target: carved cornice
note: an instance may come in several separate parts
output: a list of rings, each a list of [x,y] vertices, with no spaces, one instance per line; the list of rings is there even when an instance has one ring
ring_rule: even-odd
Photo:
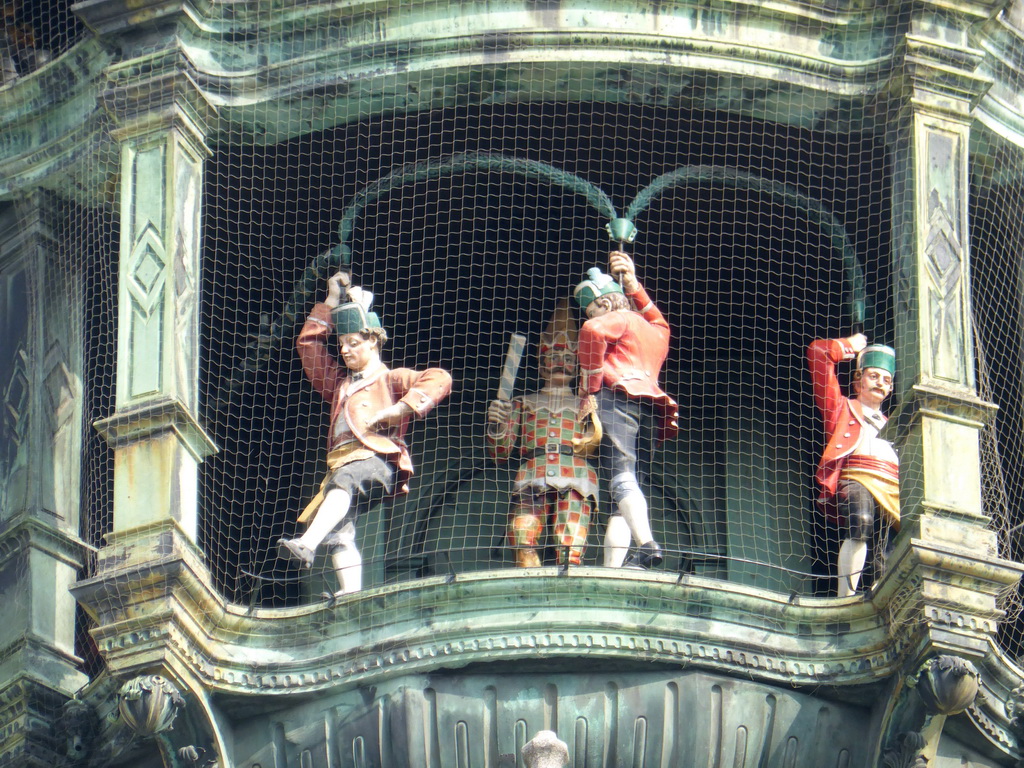
[[[175,398],[159,398],[134,406],[119,409],[113,416],[97,421],[92,424],[114,450],[136,442],[171,432],[175,434],[181,443],[197,461],[218,452],[218,448],[185,405]]]
[[[12,558],[31,549],[36,549],[61,562],[75,568],[81,567],[88,553],[94,550],[76,535],[63,528],[27,514],[22,514],[0,526],[0,565]]]
[[[323,7],[303,6],[307,15],[293,29],[338,28],[339,34],[316,47],[292,39],[291,25],[275,24],[275,31],[236,26],[234,36],[210,36],[211,23],[183,32],[183,42],[198,85],[223,116],[261,143],[364,118],[366,109],[408,112],[465,103],[467,93],[490,87],[476,76],[483,70],[502,73],[493,92],[483,91],[469,98],[484,101],[525,101],[549,99],[637,100],[666,105],[686,103],[705,88],[690,87],[689,80],[714,72],[715,88],[731,79],[746,82],[763,78],[815,94],[808,99],[826,110],[828,99],[871,98],[886,86],[894,63],[881,19],[875,36],[870,25],[844,22],[785,28],[777,10],[763,19],[749,6],[737,14],[716,10],[707,24],[692,23],[707,11],[667,5],[658,13],[634,12],[620,2],[614,10],[595,11],[576,19],[567,3],[563,24],[546,27],[529,11],[488,20],[494,8],[465,6],[458,28],[447,28],[437,18],[415,23],[425,6],[391,6],[390,12],[367,17],[360,3],[345,8],[347,18],[318,19]],[[623,67],[647,75],[653,94],[641,88],[644,77],[622,87],[603,82],[601,73]],[[520,65],[544,64],[544,75],[529,68],[529,77],[516,81]],[[709,100],[708,109],[727,102],[740,109],[739,98]],[[274,40],[256,55],[250,39]],[[300,112],[308,127],[288,119],[287,111]],[[673,75],[658,83],[658,71]],[[383,41],[376,30],[387,30]]]
[[[933,418],[979,429],[985,428],[999,410],[997,405],[979,398],[973,391],[962,388],[945,387],[935,383],[916,383],[909,388],[895,409],[890,413],[885,432],[889,439],[899,444],[905,442],[911,429],[919,425],[922,418]]]
[[[995,602],[997,592],[1020,575],[1020,567],[991,559],[985,551],[966,552],[915,539],[892,556],[892,567],[868,602],[793,597],[697,577],[654,573],[628,574],[593,568],[574,569],[568,577],[553,569],[485,572],[461,576],[454,584],[441,577],[366,590],[330,606],[326,603],[289,609],[247,611],[224,603],[212,590],[197,552],[177,534],[180,545],[135,543],[166,554],[144,563],[118,569],[116,559],[103,566],[104,576],[80,583],[73,591],[101,624],[94,635],[112,670],[131,671],[159,659],[189,669],[215,691],[289,693],[371,682],[378,678],[502,658],[550,658],[637,659],[702,667],[791,684],[853,684],[885,676],[928,649],[953,650],[971,659],[983,655],[1002,615]],[[134,563],[124,535],[105,548]],[[421,620],[426,609],[432,621]]]
[[[97,35],[104,36],[165,22],[185,12],[192,5],[186,0],[149,0],[143,5],[123,0],[85,0],[72,5],[72,11]]]
[[[93,633],[112,675],[125,676],[161,667],[186,676],[209,693],[303,699],[315,693],[337,693],[356,686],[375,686],[396,678],[479,663],[552,660],[564,669],[650,662],[710,671],[756,681],[797,686],[860,686],[900,677],[915,659],[950,651],[978,665],[986,696],[993,689],[986,666],[1001,611],[989,602],[1001,585],[1017,577],[1019,569],[1001,562],[987,563],[991,552],[954,552],[930,542],[912,540],[868,601],[793,597],[714,580],[652,572],[623,573],[597,568],[572,569],[568,576],[553,568],[461,574],[455,582],[437,577],[366,590],[338,601],[285,609],[250,609],[226,604],[212,589],[197,549],[164,523],[147,537],[128,532],[113,535],[107,548],[111,556],[103,576],[80,583],[73,591],[101,624]],[[972,721],[1007,738],[1007,716],[995,717],[982,697],[968,711],[984,707],[987,722],[971,713]],[[132,545],[165,554],[147,563],[129,565]],[[923,706],[930,698],[914,691],[912,700]]]
[[[112,60],[111,55],[95,41],[87,40],[76,45],[68,52],[31,75],[20,77],[11,84],[0,88],[0,107],[5,129],[1,146],[6,148],[19,137],[8,135],[8,130],[20,126],[56,119],[71,126],[81,121],[83,115],[95,110],[96,91],[92,89],[101,77],[104,69]],[[70,111],[77,106],[82,112]]]
[[[917,5],[923,8],[944,12],[951,12],[956,18],[964,20],[968,23],[975,23],[979,20],[991,18],[1009,4],[1009,0],[918,0]]]
[[[983,659],[990,651],[999,623],[1004,616],[1000,601],[1000,595],[1020,578],[1024,565],[1000,559],[994,549],[994,538],[974,519],[945,518],[938,514],[921,515],[919,522],[920,539],[907,535],[897,538],[896,550],[889,557],[885,574],[876,586],[872,596],[879,609],[887,613],[887,622],[892,634],[893,652],[911,662],[936,654],[953,654],[972,661]]]
[[[0,132],[0,197],[10,196],[19,191],[51,183],[54,175],[96,152],[105,118],[96,101],[103,69],[110,61],[109,54],[92,40],[77,45],[54,62],[0,90],[0,113],[3,117],[3,128]]]
[[[963,45],[951,44],[941,40],[908,34],[904,37],[902,55],[910,101],[919,107],[962,120],[966,119],[992,85],[992,80],[977,71],[985,56],[985,51]]]
[[[554,569],[537,569],[532,573],[500,571],[462,576],[453,584],[441,577],[366,590],[330,606],[325,603],[293,609],[247,611],[224,603],[210,589],[194,552],[180,554],[84,581],[72,591],[101,622],[93,634],[112,671],[122,675],[158,660],[192,670],[205,686],[220,692],[290,694],[361,684],[396,675],[501,659],[582,658],[629,661],[652,661],[721,670],[770,681],[816,684],[870,682],[898,667],[882,617],[867,602],[798,598],[687,576],[680,579],[669,574],[621,574],[602,569],[577,568],[569,578]],[[423,622],[424,609],[430,612],[431,622]]]
[[[993,86],[982,99],[975,112],[977,119],[1000,137],[1019,147],[1024,147],[1024,102],[1021,98],[1020,83],[1024,81],[1024,33],[1010,24],[1005,14],[1000,14],[979,29],[972,42],[986,53],[985,59],[979,71],[993,80]],[[992,169],[999,183],[1020,183],[1020,172],[1009,163],[999,163]]]
[[[735,2],[736,12],[679,4],[662,5],[652,14],[649,2],[560,4],[557,23],[543,20],[527,6],[495,9],[491,3],[466,4],[453,25],[445,5],[377,3],[303,4],[269,8],[261,3],[211,3],[165,2],[151,6],[159,18],[175,17],[172,28],[181,41],[181,61],[176,65],[208,103],[225,110],[221,115],[245,132],[267,131],[254,139],[274,142],[296,133],[365,118],[366,109],[411,111],[448,105],[464,100],[466,80],[482,69],[508,71],[493,94],[480,93],[481,100],[566,98],[635,99],[641,94],[596,82],[591,93],[586,93],[587,72],[598,73],[618,65],[674,73],[683,100],[694,96],[679,72],[711,72],[745,81],[754,77],[812,89],[819,108],[828,110],[828,93],[839,99],[874,95],[886,85],[892,69],[891,14],[884,6],[845,12],[830,4],[774,3],[769,11],[751,3]],[[106,10],[105,30],[152,22],[144,11],[130,11],[122,1],[96,0],[76,6],[80,13]],[[148,55],[127,62],[125,88],[136,78],[145,88],[140,97],[167,89],[149,71]],[[515,86],[517,64],[541,64],[554,73],[550,80],[533,73]],[[676,90],[662,82],[651,99],[672,105]],[[280,124],[270,126],[254,116],[253,108],[271,110]],[[300,110],[304,125],[288,114]],[[570,94],[563,82],[568,76],[574,84]],[[800,27],[787,22],[787,16],[801,19]]]
[[[189,136],[203,154],[209,155],[210,151],[205,141],[209,131],[209,125],[215,116],[214,110],[194,81],[190,64],[174,37],[169,37],[167,46],[163,49],[126,59],[110,66],[106,69],[107,86],[100,95],[101,102],[116,126],[112,133],[115,140],[122,141],[175,127]]]

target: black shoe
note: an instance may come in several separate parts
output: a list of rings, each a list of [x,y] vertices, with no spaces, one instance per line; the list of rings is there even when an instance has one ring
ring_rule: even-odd
[[[298,561],[304,568],[309,569],[311,568],[315,558],[315,553],[307,547],[296,540],[291,539],[281,538],[277,542],[281,556],[287,559]]]
[[[623,567],[628,567],[646,569],[650,567],[659,565],[664,561],[663,551],[660,545],[653,540],[642,545],[634,552],[628,556],[624,563]]]

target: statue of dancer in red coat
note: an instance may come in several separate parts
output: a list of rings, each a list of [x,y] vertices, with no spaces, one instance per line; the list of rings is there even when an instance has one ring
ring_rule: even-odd
[[[616,510],[607,523],[602,564],[609,567],[646,567],[661,564],[664,552],[652,535],[647,500],[640,486],[652,457],[655,426],[660,440],[677,435],[677,404],[658,386],[658,376],[668,352],[670,330],[667,322],[639,283],[632,258],[616,250],[609,257],[609,272],[621,278],[621,284],[595,267],[588,271],[588,278],[575,288],[575,297],[588,318],[579,331],[580,401],[578,420],[585,421],[595,414],[600,425],[599,459],[602,475]],[[639,546],[636,552],[625,560],[631,540]]]
[[[317,494],[298,519],[309,524],[302,537],[279,539],[280,554],[310,568],[321,543],[328,547],[340,587],[336,595],[359,591],[362,583],[362,559],[356,544],[355,513],[383,497],[407,492],[413,468],[404,437],[412,417],[422,418],[450,393],[452,377],[443,369],[431,368],[421,372],[403,368],[389,369],[380,359],[381,348],[387,336],[376,314],[368,311],[372,296],[358,287],[349,287],[350,275],[341,271],[329,279],[326,299],[313,307],[299,335],[297,346],[304,372],[313,386],[331,405],[326,476]],[[329,350],[329,343],[335,332],[343,367]],[[341,304],[343,290],[350,301]]]
[[[828,442],[818,467],[816,479],[821,489],[820,502],[830,516],[839,516],[839,523],[847,525],[848,533],[840,547],[837,560],[837,596],[852,596],[857,590],[867,558],[868,546],[878,509],[882,510],[888,523],[898,530],[900,521],[898,471],[898,457],[892,445],[878,436],[887,421],[880,408],[892,391],[895,368],[895,351],[885,345],[868,345],[866,336],[859,333],[850,337],[812,342],[807,350],[816,405],[823,415]],[[837,364],[856,359],[851,398],[843,397],[836,374]]]

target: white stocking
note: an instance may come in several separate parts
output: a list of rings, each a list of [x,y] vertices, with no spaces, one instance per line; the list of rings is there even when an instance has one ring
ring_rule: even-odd
[[[338,594],[346,594],[356,592],[361,589],[362,563],[361,555],[356,545],[356,530],[353,522],[349,521],[344,524],[335,537],[331,552],[332,561],[340,587]]]
[[[845,539],[842,544],[839,551],[837,561],[837,596],[844,597],[853,595],[856,591],[866,562],[868,546],[867,541],[856,539]]]
[[[647,544],[653,540],[653,536],[649,521],[648,506],[644,495],[639,492],[633,492],[621,498],[617,506],[619,515],[624,519],[628,526],[635,543],[639,545]]]
[[[629,526],[625,519],[617,514],[608,518],[603,549],[603,566],[617,568],[622,566],[625,559],[630,542],[630,531]]]
[[[314,552],[328,535],[337,528],[349,511],[352,497],[346,491],[336,488],[328,492],[307,529],[302,536],[297,539],[299,543]]]

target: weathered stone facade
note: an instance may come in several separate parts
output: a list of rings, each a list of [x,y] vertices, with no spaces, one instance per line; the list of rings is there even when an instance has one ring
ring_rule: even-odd
[[[983,503],[980,434],[995,409],[978,395],[970,306],[972,258],[968,217],[973,132],[981,128],[1012,146],[1024,146],[1024,7],[997,1],[892,3],[514,2],[382,2],[307,3],[86,0],[74,8],[91,32],[59,59],[0,88],[0,282],[9,306],[0,309],[0,360],[8,444],[0,446],[0,640],[0,765],[313,767],[342,766],[512,766],[536,731],[553,729],[568,746],[573,766],[1016,766],[1024,759],[1020,669],[997,645],[1003,593],[1019,579],[1022,566],[1003,558]],[[273,609],[232,604],[217,592],[199,545],[199,466],[218,449],[202,424],[199,380],[204,171],[212,146],[267,146],[382,113],[404,114],[486,100],[528,103],[554,99],[685,106],[840,130],[850,112],[883,137],[892,175],[892,320],[900,362],[899,403],[889,433],[901,450],[903,526],[885,572],[864,600],[801,596],[689,573],[613,571],[594,567],[442,574],[374,587],[342,601]],[[112,411],[94,424],[114,455],[111,520],[95,555],[80,537],[82,455],[82,372],[89,304],[79,291],[53,295],[50,221],[56,199],[113,209],[119,225],[116,262],[116,388]],[[75,600],[88,614],[103,669],[88,682],[74,648]],[[517,78],[517,64],[543,62],[545,77]]]

